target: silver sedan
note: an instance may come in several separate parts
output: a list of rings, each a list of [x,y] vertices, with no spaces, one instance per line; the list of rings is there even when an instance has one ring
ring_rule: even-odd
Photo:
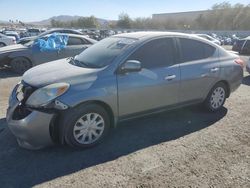
[[[208,111],[215,112],[221,109],[226,99],[240,86],[243,76],[243,61],[236,55],[226,51],[219,46],[197,36],[178,33],[156,32],[139,32],[116,35],[100,41],[90,47],[74,58],[59,60],[40,65],[29,70],[23,75],[22,82],[15,87],[9,99],[9,106],[6,118],[10,129],[17,139],[19,144],[23,147],[31,149],[36,149],[56,143],[66,144],[70,146],[84,148],[93,146],[101,142],[112,127],[116,127],[119,122],[154,113],[194,104],[203,104]]]

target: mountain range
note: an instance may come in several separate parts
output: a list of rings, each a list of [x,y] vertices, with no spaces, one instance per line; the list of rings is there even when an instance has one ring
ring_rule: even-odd
[[[64,22],[77,20],[78,19],[82,17],[83,16],[76,16],[64,15],[60,15],[58,16],[54,16],[48,19],[43,20],[39,21],[25,22],[23,23],[30,24],[40,26],[46,26],[50,25],[52,19],[57,20],[55,21],[60,21]],[[105,25],[111,21],[112,20],[101,19],[103,18],[97,18],[97,22],[98,21],[100,25]],[[0,20],[0,25],[1,23],[5,24],[9,22],[8,21],[4,21]]]

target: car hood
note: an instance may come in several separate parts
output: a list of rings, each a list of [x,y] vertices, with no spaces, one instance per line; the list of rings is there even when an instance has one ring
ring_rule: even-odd
[[[94,81],[97,77],[97,73],[103,69],[93,69],[80,67],[73,65],[69,63],[70,59],[61,59],[59,60],[53,61],[43,64],[42,64],[30,69],[24,73],[23,77],[23,81],[28,84],[37,88],[45,86],[54,83],[65,82],[71,84],[76,84],[89,83]]]
[[[11,45],[0,48],[0,53],[13,52],[21,50],[24,50],[28,48],[28,47],[25,46],[20,44],[15,44],[17,45]]]

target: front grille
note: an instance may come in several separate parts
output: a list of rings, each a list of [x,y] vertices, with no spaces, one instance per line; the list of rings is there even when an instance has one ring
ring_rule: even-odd
[[[18,105],[16,109],[14,110],[13,117],[12,116],[13,120],[20,120],[28,116],[28,115],[32,112],[23,105]]]
[[[23,98],[21,102],[23,103],[21,104],[25,104],[25,103],[30,96],[37,88],[34,87],[29,85],[23,81],[21,82],[23,86],[22,88]]]
[[[20,103],[16,109],[15,110],[13,114],[13,119],[15,120],[19,120],[24,118],[28,116],[31,112],[25,105],[25,103],[30,96],[37,88],[33,87],[29,85],[23,81],[20,83],[23,85],[21,89],[21,91],[19,91],[22,95],[23,96],[21,100],[17,99],[21,102]],[[20,93],[16,93],[17,96]]]

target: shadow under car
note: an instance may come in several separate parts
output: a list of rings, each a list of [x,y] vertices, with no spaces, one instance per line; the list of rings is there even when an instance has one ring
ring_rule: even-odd
[[[59,177],[71,174],[89,167],[108,162],[116,159],[122,156],[128,155],[139,150],[155,145],[177,139],[210,126],[224,117],[227,113],[227,109],[223,108],[216,113],[209,113],[205,112],[196,106],[193,106],[150,116],[121,123],[116,129],[111,130],[111,135],[110,133],[103,143],[89,149],[81,150],[73,150],[67,147],[62,146],[62,147],[57,146],[37,151],[30,151],[20,148],[17,144],[14,137],[7,128],[5,119],[1,119],[0,123],[5,128],[0,134],[0,183],[1,187],[28,187],[52,180]]]

